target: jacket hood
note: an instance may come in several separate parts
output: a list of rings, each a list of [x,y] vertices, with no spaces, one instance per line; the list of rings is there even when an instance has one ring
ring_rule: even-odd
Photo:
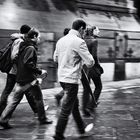
[[[14,40],[20,38],[24,38],[24,35],[19,33],[15,33],[11,34],[11,39]]]
[[[36,43],[29,39],[25,39],[27,40],[24,40],[24,42],[21,42],[19,50],[20,53],[26,48],[29,46],[33,46],[36,50],[38,49]]]

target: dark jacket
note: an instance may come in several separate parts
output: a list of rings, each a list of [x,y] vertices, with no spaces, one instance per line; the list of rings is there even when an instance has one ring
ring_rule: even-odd
[[[36,66],[37,64],[37,49],[35,45],[32,41],[27,40],[23,42],[22,42],[20,46],[18,60],[17,74],[17,78],[16,79],[17,83],[24,84],[28,83],[34,80],[35,79],[36,79],[38,73],[40,75],[41,74],[41,70]]]
[[[85,37],[85,39],[84,39],[87,45],[89,51],[92,55],[95,61],[95,65],[98,65],[99,63],[97,52],[98,46],[98,40],[93,37],[87,37],[89,36]]]
[[[91,71],[93,72],[91,73],[95,75],[93,76],[100,76],[103,72],[104,74],[104,71],[102,67],[100,65],[98,57],[98,51],[97,53],[98,49],[98,40],[95,38],[91,36],[86,36],[88,37],[84,37],[86,38],[84,39],[87,45],[89,51],[92,55],[95,61],[95,65],[91,68],[90,68],[87,70],[86,70],[88,74],[90,70]],[[84,68],[86,69],[85,66]]]

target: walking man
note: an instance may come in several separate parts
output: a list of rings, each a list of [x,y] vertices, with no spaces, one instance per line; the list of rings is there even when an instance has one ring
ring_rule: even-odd
[[[36,29],[32,28],[28,33],[26,38],[24,42],[22,42],[19,50],[18,63],[17,73],[15,89],[12,100],[8,104],[5,109],[1,115],[0,120],[0,125],[5,128],[11,128],[10,124],[9,126],[9,121],[11,117],[12,114],[23,97],[24,93],[26,93],[25,88],[26,87],[29,85],[30,85],[37,79],[37,75],[46,74],[47,74],[47,72],[38,68],[37,67],[37,44],[39,41],[39,33]],[[46,118],[44,107],[42,93],[39,85],[37,83],[32,85],[34,85],[35,86],[31,86],[30,90],[34,97],[36,103],[38,116],[38,119],[40,123],[40,125],[45,124],[50,124],[53,122]]]
[[[56,102],[59,107],[61,103],[61,101],[62,97],[63,99],[64,94],[64,90],[61,90],[60,92],[55,95]],[[63,32],[63,34],[64,36],[68,34],[70,30],[70,28],[65,28]]]
[[[81,117],[78,106],[79,102],[77,97],[78,91],[78,83],[81,77],[81,73],[82,65],[83,63],[87,65],[88,67],[92,67],[94,64],[94,60],[92,56],[89,52],[85,42],[82,38],[83,35],[86,28],[86,23],[82,20],[77,20],[73,22],[72,27],[72,28],[67,35],[58,40],[54,54],[54,61],[58,62],[58,79],[65,93],[64,99],[62,103],[62,107],[59,118],[57,123],[56,128],[54,139],[57,140],[63,140],[65,139],[64,134],[65,129],[68,122],[69,115],[72,113],[73,116],[78,128],[78,130],[81,135],[85,135],[87,131],[86,127]],[[93,127],[93,123],[92,125],[91,129]]]
[[[31,28],[27,25],[22,25],[20,28],[20,33],[15,33],[11,35],[12,44],[11,53],[11,59],[13,63],[11,70],[7,73],[7,78],[5,87],[1,95],[0,100],[0,115],[1,115],[7,104],[8,97],[9,95],[12,91],[15,85],[16,81],[17,68],[17,64],[16,63],[19,50],[20,44],[20,43],[24,41],[24,36],[28,33]],[[30,104],[30,106],[35,114],[37,113],[37,110],[35,102],[33,96],[32,97],[31,93],[27,93],[29,94],[25,94],[29,104]]]

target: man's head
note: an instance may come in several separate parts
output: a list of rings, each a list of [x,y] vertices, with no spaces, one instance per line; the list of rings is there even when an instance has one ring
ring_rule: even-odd
[[[25,24],[26,25],[22,25],[20,28],[20,33],[22,34],[26,34],[30,31],[31,27]]]
[[[68,34],[70,30],[70,28],[65,28],[63,33],[64,35],[64,36]]]
[[[79,19],[75,21],[74,21],[72,25],[72,29],[77,30],[81,35],[82,37],[86,28],[86,24],[85,21],[84,21],[80,19]]]
[[[39,43],[40,39],[40,35],[39,31],[35,28],[33,28],[27,33],[26,38],[27,38],[31,40],[36,43]]]

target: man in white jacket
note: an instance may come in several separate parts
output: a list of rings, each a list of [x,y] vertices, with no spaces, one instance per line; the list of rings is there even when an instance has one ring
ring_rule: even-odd
[[[86,127],[81,117],[78,106],[79,106],[79,102],[77,97],[78,91],[78,85],[79,81],[81,78],[81,73],[82,65],[86,63],[87,67],[92,67],[95,63],[93,58],[91,54],[89,52],[86,44],[82,37],[86,28],[86,23],[82,20],[78,20],[74,21],[72,25],[72,28],[67,35],[58,40],[54,54],[54,61],[59,63],[58,64],[58,79],[62,87],[65,92],[64,101],[63,99],[62,107],[59,118],[57,123],[56,128],[54,139],[57,140],[61,140],[65,139],[64,134],[65,129],[68,121],[68,118],[71,112],[78,127],[78,130],[80,134],[84,136],[88,130],[89,132],[93,126],[93,124],[90,124],[90,129],[86,129],[89,128],[89,125]]]

